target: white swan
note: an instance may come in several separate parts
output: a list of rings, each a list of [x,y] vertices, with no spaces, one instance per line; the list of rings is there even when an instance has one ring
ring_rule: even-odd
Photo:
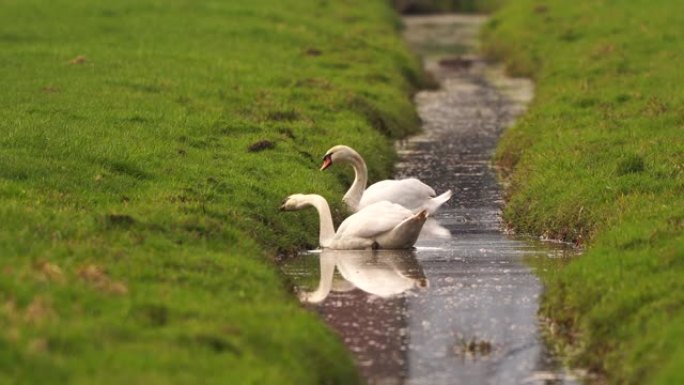
[[[295,194],[286,198],[279,209],[286,211],[299,210],[312,205],[319,213],[319,242],[321,247],[333,249],[403,249],[412,247],[416,241],[427,217],[427,210],[422,210],[415,214],[402,206],[385,201],[375,203],[346,218],[335,233],[329,206],[325,198],[316,194]]]
[[[328,150],[323,159],[321,170],[325,170],[336,162],[351,164],[355,172],[354,182],[344,196],[343,200],[350,209],[355,212],[373,203],[385,200],[402,206],[413,211],[426,209],[430,215],[434,213],[440,206],[451,198],[452,194],[451,189],[438,196],[433,188],[415,178],[410,178],[398,180],[384,180],[376,183],[366,188],[368,177],[366,164],[362,157],[352,148],[344,145],[336,145]]]
[[[318,303],[324,301],[331,292],[347,291],[351,288],[358,288],[364,292],[386,298],[394,296],[415,288],[427,288],[429,284],[413,251],[409,250],[336,250],[324,249],[318,258],[320,266],[320,278],[318,286],[314,291],[301,291],[298,296],[303,302]],[[335,279],[334,274],[335,267],[339,271],[343,280]]]

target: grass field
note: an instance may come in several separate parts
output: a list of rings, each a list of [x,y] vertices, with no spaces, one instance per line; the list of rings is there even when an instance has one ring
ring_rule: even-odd
[[[684,384],[684,201],[684,49],[684,1],[554,1],[518,0],[507,2],[492,18],[484,34],[486,53],[505,60],[513,74],[532,76],[537,82],[537,96],[527,115],[505,134],[496,159],[509,172],[510,184],[506,217],[518,231],[549,236],[587,245],[587,253],[556,273],[546,274],[547,292],[542,312],[554,321],[553,329],[575,364],[600,372],[610,384]]]
[[[279,214],[279,201],[292,192],[318,192],[329,198],[338,215],[342,207],[340,199],[352,176],[344,167],[325,174],[317,170],[323,151],[338,142],[355,146],[366,158],[373,178],[386,176],[393,161],[391,140],[415,129],[417,120],[408,96],[421,76],[417,64],[396,35],[397,20],[386,1],[326,1],[230,0],[214,2],[137,0],[106,2],[79,0],[3,0],[0,15],[0,345],[0,383],[139,384],[204,383],[239,384],[353,384],[360,380],[340,341],[314,316],[301,308],[276,270],[274,255],[317,243],[315,212]]]

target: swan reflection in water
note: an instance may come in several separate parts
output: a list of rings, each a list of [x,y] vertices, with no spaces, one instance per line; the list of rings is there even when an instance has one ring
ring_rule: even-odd
[[[383,298],[392,297],[414,288],[428,288],[428,282],[418,261],[413,250],[339,250],[325,249],[320,252],[320,278],[318,286],[314,291],[300,291],[298,295],[302,302],[313,303],[319,303],[325,300],[331,292],[344,292],[357,288],[365,292]],[[340,273],[337,277],[334,273],[335,269]]]

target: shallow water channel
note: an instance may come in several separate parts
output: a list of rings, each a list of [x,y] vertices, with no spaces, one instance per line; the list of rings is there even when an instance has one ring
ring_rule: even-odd
[[[501,131],[519,115],[532,97],[533,88],[529,81],[505,78],[499,68],[486,63],[474,54],[477,32],[484,20],[482,16],[450,16],[406,17],[405,38],[424,59],[425,66],[440,84],[440,89],[418,93],[415,99],[423,124],[423,133],[397,145],[401,160],[396,169],[396,177],[416,176],[440,192],[452,188],[454,196],[435,217],[454,235],[449,241],[421,240],[413,251],[323,251],[305,253],[283,265],[283,269],[296,284],[299,298],[319,314],[341,337],[356,359],[361,371],[369,384],[577,384],[576,380],[558,365],[543,343],[537,314],[542,287],[526,259],[559,259],[572,252],[561,245],[518,239],[504,232],[501,219],[502,197],[490,161]]]

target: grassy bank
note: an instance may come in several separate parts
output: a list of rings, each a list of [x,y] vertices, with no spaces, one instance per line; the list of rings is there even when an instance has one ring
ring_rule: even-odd
[[[333,144],[347,143],[366,155],[372,177],[386,176],[393,159],[389,137],[398,137],[416,128],[416,119],[408,95],[419,76],[418,66],[395,35],[396,20],[386,1],[320,1],[236,0],[215,2],[131,0],[104,2],[80,0],[4,0],[0,17],[0,285],[0,383],[97,383],[348,384],[358,382],[357,374],[338,340],[313,316],[300,308],[277,272],[271,257],[278,251],[316,244],[316,215],[312,212],[280,214],[277,209],[282,198],[293,192],[318,192],[330,198],[338,212],[344,186],[352,178],[347,169],[323,174],[317,170],[322,153]]]
[[[605,375],[609,384],[665,384],[684,383],[684,230],[684,90],[684,72],[681,67],[684,51],[684,3],[665,1],[558,1],[543,3],[532,0],[508,1],[492,19],[485,32],[485,51],[507,62],[511,73],[532,76],[538,85],[536,98],[528,113],[504,136],[496,158],[511,174],[506,218],[521,232],[545,235],[588,245],[587,253],[559,271],[545,276],[548,290],[542,312],[555,321],[554,329],[563,340],[575,363]]]

